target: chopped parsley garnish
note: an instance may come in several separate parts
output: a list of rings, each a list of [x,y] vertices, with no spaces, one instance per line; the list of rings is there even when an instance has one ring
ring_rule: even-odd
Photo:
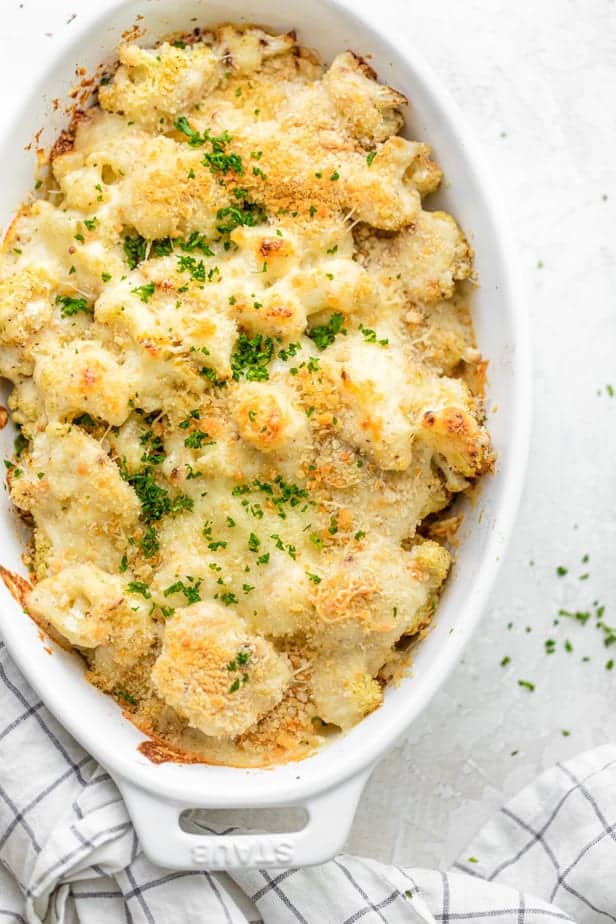
[[[218,209],[216,216],[218,223],[216,227],[221,234],[229,233],[239,226],[248,226],[252,227],[265,221],[267,217],[263,208],[255,203],[242,199],[238,205],[228,206]]]
[[[285,544],[281,537],[277,534],[272,534],[270,538],[272,538],[275,542],[276,548],[282,551],[286,551],[289,556],[294,560],[296,560],[296,547],[291,544]]]
[[[73,316],[80,312],[87,314],[91,314],[92,310],[88,305],[87,301],[84,297],[76,298],[66,295],[57,295],[55,301],[56,304],[61,306],[61,316],[66,317]]]
[[[7,470],[11,472],[13,478],[16,479],[20,478],[23,473],[22,469],[16,467],[12,461],[5,459],[4,464]]]
[[[340,176],[339,172],[336,170],[334,171],[333,171],[329,178],[331,182],[332,181],[336,181],[339,180]]]
[[[179,423],[180,429],[188,429],[190,425],[192,420],[200,420],[200,412],[198,409],[194,409],[189,412],[188,416]]]
[[[231,135],[225,131],[217,136],[211,135],[208,128],[202,134],[192,128],[186,117],[180,117],[175,124],[175,128],[186,136],[190,145],[194,147],[201,147],[209,143],[212,151],[205,153],[202,161],[203,165],[208,167],[213,174],[221,173],[226,174],[231,170],[238,174],[243,174],[242,158],[236,153],[226,153],[226,147],[232,140]]]
[[[532,692],[535,690],[535,684],[529,681],[520,679],[518,681],[518,685]]]
[[[504,656],[501,661],[500,664],[501,667],[505,667],[511,662],[511,658],[508,656]]]
[[[260,540],[255,534],[251,532],[248,541],[248,547],[250,551],[255,552],[259,551],[260,545]]]
[[[175,128],[186,136],[190,145],[196,147],[203,146],[207,140],[207,133],[201,134],[196,130],[192,128],[186,117],[183,116],[178,118],[175,124]]]
[[[123,245],[124,253],[130,269],[135,269],[139,263],[146,259],[148,244],[145,238],[140,235],[135,236],[125,236]]]
[[[234,381],[240,381],[243,376],[249,381],[263,381],[269,378],[268,364],[274,357],[274,340],[259,333],[251,338],[244,333],[240,333],[235,349],[231,357],[231,366]]]
[[[137,705],[137,700],[125,691],[120,690],[116,690],[114,694],[117,697],[123,700],[132,705]]]
[[[558,566],[556,570],[556,574],[560,577],[564,576],[568,573],[568,569],[566,567],[562,566]]]
[[[200,374],[209,380],[211,384],[217,387],[224,387],[226,384],[226,380],[218,378],[216,374],[215,370],[208,366],[205,366],[201,368]]]
[[[316,584],[317,584],[321,583],[322,579],[321,577],[313,573],[307,572],[306,573],[306,574],[310,581]]]
[[[168,237],[166,238],[152,241],[150,252],[152,256],[159,257],[169,256],[173,251],[174,247],[174,242]]]
[[[294,357],[301,348],[301,344],[298,342],[292,342],[285,348],[279,351],[278,356],[282,361],[286,362],[290,357]]]
[[[148,464],[135,473],[129,474],[123,464],[120,469],[122,477],[133,487],[141,504],[141,515],[144,521],[148,524],[159,520],[167,514],[176,514],[193,508],[193,500],[185,495],[181,494],[172,499],[166,489],[159,486],[155,481],[152,466]]]
[[[367,328],[360,324],[360,330],[363,336],[365,341],[369,343],[377,343],[382,346],[386,346],[390,341],[387,339],[378,339],[375,331],[371,329]]]
[[[150,526],[145,532],[143,536],[139,541],[139,545],[145,558],[151,558],[155,556],[159,550],[159,543],[156,531],[154,527]]]
[[[238,670],[238,666],[240,667],[244,667],[249,664],[251,656],[251,651],[238,651],[236,658],[227,665],[227,670],[234,671]]]
[[[94,217],[90,219],[84,219],[84,224],[88,231],[92,231],[95,229],[98,220],[97,217]]]
[[[155,465],[161,464],[165,458],[165,454],[163,441],[160,436],[155,436],[151,430],[147,430],[140,438],[140,443],[148,448],[141,457],[141,461]]]
[[[377,152],[376,150],[369,152],[366,158],[366,159],[368,166],[371,166],[376,156]]]
[[[206,273],[205,266],[202,259],[197,262],[195,257],[183,255],[178,255],[177,260],[177,269],[179,273],[188,272],[193,280],[205,282],[206,278]]]
[[[197,580],[193,577],[187,576],[186,583],[180,580],[166,588],[163,592],[165,598],[177,593],[182,593],[185,597],[188,604],[199,602],[201,600],[200,587],[202,583],[202,579]]]
[[[183,251],[190,252],[196,250],[207,256],[214,256],[214,253],[208,245],[204,235],[202,235],[197,231],[193,231],[187,240],[177,242]]]
[[[307,336],[311,339],[320,350],[324,350],[328,346],[333,343],[336,337],[339,333],[346,334],[346,330],[343,327],[344,319],[344,315],[340,313],[334,313],[326,324],[320,325],[307,332]]]
[[[191,511],[194,506],[194,501],[188,496],[184,494],[179,494],[170,501],[170,508],[169,512],[173,515],[186,511]]]
[[[185,438],[184,445],[188,448],[198,449],[205,445],[214,445],[215,441],[210,439],[209,434],[200,430],[195,430]]]
[[[151,598],[151,594],[147,584],[143,582],[137,581],[132,581],[128,583],[127,588],[129,592],[142,595],[144,598],[149,599]]]
[[[138,295],[142,302],[147,303],[152,296],[154,295],[155,291],[155,284],[151,282],[138,287],[131,290],[133,294]]]
[[[96,427],[96,422],[92,416],[89,413],[85,412],[77,417],[73,418],[72,424],[88,429]]]
[[[262,482],[257,479],[253,482],[255,487],[268,496],[270,501],[276,507],[278,514],[282,519],[286,519],[286,513],[283,506],[286,504],[293,508],[297,506],[303,501],[307,501],[309,497],[307,490],[302,488],[295,484],[286,482],[279,473],[275,478],[273,482]]]
[[[227,591],[220,595],[221,602],[222,602],[227,606],[233,605],[238,603],[238,598],[233,592]]]
[[[19,457],[28,446],[29,445],[29,441],[27,437],[26,438],[20,428],[17,433],[14,440],[14,447],[16,456]]]
[[[120,574],[121,573],[125,573],[128,568],[128,559],[126,553],[122,555],[122,558],[119,567]]]

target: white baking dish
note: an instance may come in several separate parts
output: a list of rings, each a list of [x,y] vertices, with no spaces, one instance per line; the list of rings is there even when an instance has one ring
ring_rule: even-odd
[[[27,618],[4,587],[0,585],[0,628],[15,661],[57,718],[107,768],[121,790],[147,856],[166,867],[179,868],[304,865],[318,863],[333,855],[345,841],[360,794],[373,766],[426,706],[460,655],[478,621],[504,551],[518,503],[525,465],[530,412],[529,375],[525,320],[511,263],[511,251],[488,178],[457,110],[402,35],[387,37],[336,0],[303,2],[271,0],[134,0],[104,4],[96,21],[72,35],[50,64],[41,83],[25,96],[16,121],[0,144],[3,181],[0,191],[0,222],[5,228],[13,211],[31,188],[35,154],[23,148],[43,126],[39,144],[49,146],[63,126],[62,108],[54,108],[53,99],[67,100],[79,65],[92,72],[101,61],[111,60],[120,36],[141,14],[146,43],[174,31],[219,21],[255,21],[281,31],[296,27],[301,43],[316,48],[326,61],[348,47],[370,58],[381,79],[407,94],[412,102],[407,134],[431,143],[447,178],[446,188],[429,205],[445,207],[455,215],[475,245],[481,285],[475,297],[475,321],[480,348],[489,359],[489,425],[498,455],[496,474],[485,479],[479,497],[467,507],[455,569],[439,609],[433,631],[417,650],[413,673],[396,689],[388,689],[383,707],[305,761],[267,770],[251,770],[201,765],[152,764],[136,749],[143,737],[123,716],[115,703],[85,682],[79,659],[59,649],[48,655],[37,627]],[[178,825],[179,814],[186,808],[259,808],[285,805],[306,807],[309,821],[302,831],[286,834],[212,836],[187,834]],[[0,517],[0,563],[20,572],[23,533],[3,493]],[[13,435],[8,427],[0,436],[7,456]]]

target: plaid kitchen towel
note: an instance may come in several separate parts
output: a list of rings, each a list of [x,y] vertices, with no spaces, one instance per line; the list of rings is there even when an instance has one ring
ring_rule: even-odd
[[[482,922],[491,917],[498,924],[547,924],[551,921],[616,922],[616,746],[603,746],[550,769],[500,811],[464,852],[477,862],[458,863],[452,872],[399,868],[344,854],[319,867],[300,870],[240,871],[231,876],[201,872],[174,872],[154,867],[142,854],[118,792],[108,775],[54,720],[15,668],[4,647],[0,650],[0,922],[44,922],[50,924],[251,924],[349,924]]]

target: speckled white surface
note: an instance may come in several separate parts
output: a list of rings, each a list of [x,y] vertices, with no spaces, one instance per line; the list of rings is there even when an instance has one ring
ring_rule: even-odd
[[[616,648],[606,649],[592,619],[585,625],[564,618],[553,624],[559,608],[586,611],[595,600],[606,606],[604,621],[616,625],[616,569],[612,563],[616,534],[616,400],[605,387],[616,382],[616,173],[614,169],[616,69],[616,3],[612,0],[429,0],[382,0],[377,4],[353,0],[352,7],[369,9],[396,30],[405,29],[455,97],[479,139],[508,205],[528,294],[535,363],[535,423],[527,488],[513,542],[485,618],[466,656],[404,741],[381,762],[364,792],[348,849],[401,864],[447,866],[492,811],[546,766],[577,751],[616,738],[616,671],[604,667]],[[92,0],[0,0],[0,126],[18,100],[18,87],[33,79],[62,35],[100,5]],[[548,657],[543,646],[547,638],[556,640],[556,652]],[[535,683],[534,693],[517,685],[519,678]],[[559,564],[570,568],[565,577],[555,575]],[[500,667],[503,656],[511,657],[510,666]]]

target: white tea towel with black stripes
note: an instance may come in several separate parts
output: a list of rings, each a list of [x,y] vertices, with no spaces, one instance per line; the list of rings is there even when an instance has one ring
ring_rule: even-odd
[[[108,776],[57,723],[34,694],[0,646],[0,922],[44,922],[48,924],[252,924],[346,924],[479,922],[492,917],[499,924],[549,924],[550,920],[589,922],[616,921],[616,746],[606,745],[549,770],[508,804],[465,851],[465,859],[450,873],[393,867],[345,854],[322,866],[303,870],[233,872],[233,882],[225,875],[202,872],[172,872],[154,867],[141,853],[119,793]]]

